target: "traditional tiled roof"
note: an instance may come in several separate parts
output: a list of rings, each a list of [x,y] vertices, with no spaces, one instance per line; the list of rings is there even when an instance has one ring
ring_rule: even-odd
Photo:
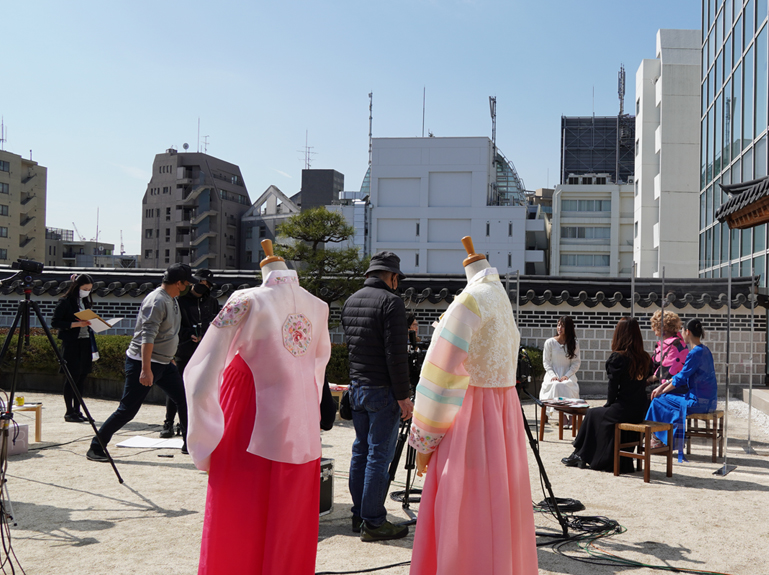
[[[520,276],[520,304],[546,305],[545,304],[611,308],[617,306],[630,309],[631,278],[580,278],[556,276]],[[44,294],[57,295],[68,289],[71,273],[89,273],[95,278],[94,295],[138,298],[160,286],[163,269],[49,268],[32,277],[33,294],[37,296]],[[718,309],[727,304],[727,278],[709,279],[665,279],[665,292],[671,305],[679,309],[689,305],[697,309],[708,307]],[[449,304],[466,286],[467,280],[463,274],[410,274],[401,284],[404,297],[414,303],[428,301],[435,304],[445,300]],[[261,285],[261,275],[246,271],[213,271],[216,286],[212,295],[218,298],[227,296],[236,290]],[[656,278],[643,278],[635,280],[635,300],[640,309],[658,305],[662,297],[662,281]],[[751,306],[748,297],[752,278],[732,278],[732,308]],[[0,282],[0,295],[22,294],[22,280]],[[514,301],[518,286],[515,275],[500,277]],[[6,267],[0,267],[0,277],[11,277],[17,271]],[[760,294],[757,305],[768,307],[767,297]]]
[[[720,206],[716,212],[715,216],[718,221],[722,222],[730,220],[730,228],[736,228],[751,227],[750,221],[755,218],[750,218],[742,225],[738,222],[733,221],[739,214],[739,212],[758,205],[765,198],[769,199],[769,176],[737,184],[727,185],[720,184],[721,189],[731,196],[725,203]]]

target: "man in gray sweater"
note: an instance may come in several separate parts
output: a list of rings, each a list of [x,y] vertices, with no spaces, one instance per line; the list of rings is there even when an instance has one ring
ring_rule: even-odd
[[[103,424],[97,433],[104,445],[108,444],[114,434],[135,417],[153,384],[158,385],[177,405],[184,441],[182,453],[186,453],[187,408],[182,378],[173,360],[177,349],[181,318],[179,307],[176,298],[195,282],[190,266],[186,264],[173,264],[164,273],[162,285],[146,296],[138,314],[133,338],[126,353],[124,393],[117,409]],[[95,436],[86,455],[89,460],[103,462],[109,461]]]

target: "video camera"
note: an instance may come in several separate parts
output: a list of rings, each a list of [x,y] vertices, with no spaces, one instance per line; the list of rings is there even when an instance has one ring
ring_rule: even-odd
[[[38,274],[42,273],[44,268],[44,264],[42,263],[27,259],[18,258],[16,262],[12,262],[11,268],[14,269],[30,273],[31,274]]]

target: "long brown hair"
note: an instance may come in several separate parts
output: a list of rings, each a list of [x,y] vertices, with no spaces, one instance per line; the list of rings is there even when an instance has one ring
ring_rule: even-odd
[[[568,315],[563,315],[558,319],[558,323],[562,325],[564,329],[566,352],[567,358],[572,359],[575,357],[576,345],[575,329],[573,319]]]
[[[651,359],[648,353],[644,349],[642,336],[638,322],[635,318],[622,317],[615,328],[611,345],[612,351],[626,356],[630,360],[629,373],[632,379],[644,379],[648,374]]]

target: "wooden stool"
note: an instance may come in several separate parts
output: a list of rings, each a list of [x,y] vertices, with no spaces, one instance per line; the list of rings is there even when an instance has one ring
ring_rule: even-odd
[[[552,405],[547,403],[547,401],[543,401],[541,409],[539,440],[542,441],[544,436],[544,425],[547,419],[546,408],[552,408],[559,412],[559,440],[563,440],[564,420],[564,414],[573,415],[572,428],[572,437],[575,437],[580,428],[585,414],[587,413],[588,407],[579,407],[559,405]]]
[[[718,457],[723,457],[723,442],[724,410],[717,410],[703,414],[688,414],[686,420],[686,454],[690,456],[691,450],[691,437],[712,439],[712,461],[714,464],[717,460],[716,454],[718,444]],[[705,421],[706,428],[699,428],[699,421]]]
[[[12,407],[12,411],[20,412],[23,411],[35,411],[35,442],[42,442],[42,404],[37,404],[35,405],[27,405],[19,406],[15,405]]]
[[[638,424],[620,423],[615,424],[614,459],[614,475],[618,477],[620,469],[620,457],[628,457],[638,460],[638,466],[644,465],[644,482],[650,483],[650,456],[654,454],[665,454],[667,458],[667,466],[666,477],[672,477],[672,456],[673,452],[671,439],[672,433],[672,424],[649,421],[645,421]],[[651,444],[652,432],[667,431],[669,435],[668,445],[652,449]],[[635,441],[621,444],[621,431],[633,431],[641,434],[639,439]],[[621,450],[627,447],[638,447],[638,454]]]

